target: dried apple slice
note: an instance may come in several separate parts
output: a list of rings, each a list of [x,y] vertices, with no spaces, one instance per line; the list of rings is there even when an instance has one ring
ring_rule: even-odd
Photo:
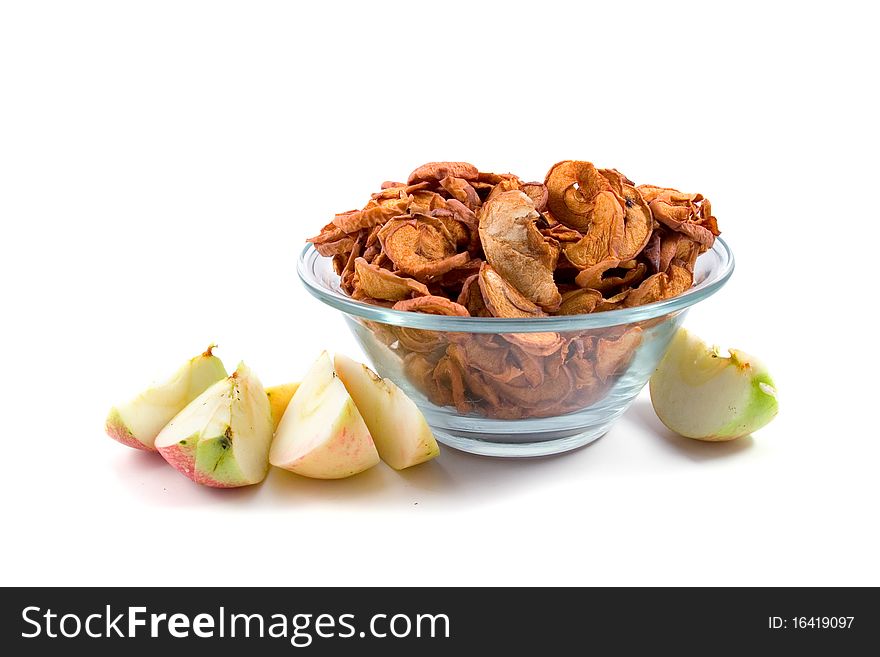
[[[447,200],[443,198],[440,194],[431,190],[425,189],[416,191],[409,196],[406,211],[409,215],[424,214],[429,215],[433,210],[447,208]]]
[[[527,298],[544,309],[552,310],[559,306],[561,297],[553,276],[558,251],[551,247],[535,225],[540,216],[529,196],[520,191],[509,191],[490,198],[482,207],[479,218],[479,233],[487,261],[501,276]]]
[[[596,347],[595,362],[595,373],[601,381],[605,382],[614,374],[623,370],[630,362],[637,346],[641,343],[642,331],[640,327],[632,327],[615,340],[599,339]]]
[[[597,305],[595,312],[599,312],[618,309],[624,307],[627,299],[632,291],[631,289],[627,289],[612,296],[604,299]]]
[[[656,273],[664,270],[660,268],[661,259],[662,241],[660,232],[655,229],[652,234],[646,246],[641,255],[651,267],[651,272]]]
[[[385,199],[400,198],[411,194],[422,189],[430,187],[432,183],[427,181],[411,185],[404,183],[400,183],[385,181],[382,185],[380,192],[372,194],[373,199],[379,201]]]
[[[454,316],[469,316],[468,310],[464,307],[444,297],[431,295],[427,295],[397,302],[393,307],[396,310],[401,310],[419,312],[430,314]]]
[[[444,356],[438,362],[433,371],[433,380],[438,389],[447,389],[451,401],[460,414],[467,414],[471,412],[472,408],[471,404],[466,397],[464,378],[461,370],[456,362],[448,356]]]
[[[329,257],[346,254],[350,252],[355,242],[354,238],[348,235],[341,229],[334,224],[330,223],[323,227],[319,235],[306,240],[314,245],[317,252],[322,256]]]
[[[635,187],[630,184],[622,183],[622,197],[624,201],[625,221],[624,237],[622,243],[618,249],[617,256],[622,260],[628,260],[636,257],[645,247],[650,239],[653,228],[653,220],[651,211],[647,203]]]
[[[689,269],[686,263],[676,260],[670,264],[668,271],[667,298],[677,296],[689,290],[693,285],[693,274]]]
[[[390,198],[377,201],[371,199],[361,211],[351,211],[336,215],[332,223],[345,232],[349,234],[357,232],[362,229],[371,228],[376,225],[384,224],[388,220],[405,212],[408,204],[408,198]]]
[[[540,182],[529,182],[521,184],[521,191],[532,199],[535,209],[540,213],[546,209],[549,196],[549,192],[546,186]]]
[[[496,407],[501,404],[500,398],[489,375],[476,368],[468,361],[459,345],[453,344],[448,347],[447,357],[453,360],[457,366],[466,389],[471,392],[477,405]]]
[[[711,213],[711,203],[700,194],[684,193],[671,188],[663,188],[651,185],[639,185],[638,190],[649,205],[653,216],[658,222],[674,230],[682,233],[700,245],[700,253],[713,246],[715,236],[719,234],[715,217]]]
[[[386,224],[378,234],[385,253],[398,270],[421,281],[441,275],[464,264],[470,260],[470,256],[467,252],[455,253],[455,241],[439,220],[422,215],[415,219],[393,219]]]
[[[464,306],[472,317],[487,317],[492,315],[486,306],[479,286],[479,274],[474,274],[465,280],[457,300],[458,304]]]
[[[584,233],[589,230],[591,223],[589,214],[592,209],[592,196],[587,191],[580,188],[579,179],[587,176],[587,170],[591,167],[595,169],[592,164],[588,162],[567,160],[557,163],[549,170],[545,180],[545,184],[548,190],[548,197],[547,206],[554,218],[563,224]]]
[[[485,304],[494,317],[521,318],[546,316],[546,313],[524,296],[488,264],[484,262],[478,280]],[[501,334],[504,339],[519,346],[535,355],[549,355],[560,349],[564,341],[557,333],[547,332],[538,333],[521,333]]]
[[[478,281],[485,305],[494,317],[522,318],[546,316],[545,312],[511,285],[488,263],[484,263],[480,270]]]
[[[575,243],[567,244],[562,248],[568,260],[578,268],[585,269],[609,258],[618,258],[624,240],[625,224],[625,217],[624,210],[615,194],[610,191],[604,191],[595,196],[591,213],[591,222],[588,232],[582,239]]]
[[[501,180],[496,184],[494,186],[486,199],[486,202],[503,193],[510,191],[520,191],[522,187],[522,182],[518,177],[512,174],[504,174]]]
[[[429,290],[425,285],[415,280],[398,276],[383,268],[372,265],[362,258],[357,258],[354,262],[355,271],[357,275],[359,287],[372,298],[393,301],[399,301],[412,296],[422,296],[429,295]]]
[[[502,338],[521,348],[524,351],[532,355],[543,357],[552,355],[560,350],[565,345],[565,339],[555,332],[537,332],[535,333],[510,333],[500,334]]]
[[[475,210],[482,203],[476,191],[470,183],[466,179],[450,176],[446,176],[440,180],[441,187],[445,190],[455,199],[462,203],[471,210]]]
[[[622,198],[624,195],[624,185],[633,185],[633,182],[618,170],[611,168],[613,169],[599,169],[598,173],[602,175],[608,182],[615,193]]]
[[[555,218],[562,223],[583,233],[587,232],[594,223],[595,197],[607,191],[621,203],[620,196],[616,193],[612,185],[592,163],[584,161],[564,161],[552,166],[545,180],[548,191],[548,208]]]
[[[617,259],[608,259],[582,271],[576,276],[575,281],[578,286],[595,290],[604,293],[623,287],[630,287],[639,283],[646,272],[645,264],[634,261],[621,262]]]
[[[420,166],[410,173],[408,180],[408,184],[412,184],[424,181],[439,181],[448,176],[460,178],[469,181],[478,180],[480,175],[478,169],[472,164],[465,162],[431,162]]]
[[[668,294],[668,275],[664,272],[660,272],[652,275],[645,279],[638,287],[631,290],[625,300],[623,305],[627,307],[638,306],[658,301],[667,298]]]
[[[497,388],[502,395],[515,404],[534,410],[548,409],[567,397],[574,389],[574,381],[570,372],[563,368],[557,377],[547,380],[540,386],[533,386],[525,378],[509,383],[497,383]]]
[[[452,355],[453,351],[457,354],[456,358],[463,370],[474,369],[480,371],[493,380],[509,381],[521,375],[522,370],[510,362],[511,347],[493,335],[469,334],[461,334],[460,338],[456,340],[447,353]]]
[[[587,314],[593,312],[603,299],[602,294],[597,290],[584,288],[570,291],[562,295],[562,300],[560,306],[555,314],[562,315]]]

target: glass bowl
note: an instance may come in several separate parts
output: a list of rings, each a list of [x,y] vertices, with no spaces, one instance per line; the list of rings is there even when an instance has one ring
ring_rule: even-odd
[[[601,437],[632,403],[653,372],[689,308],[719,290],[733,273],[734,258],[727,244],[718,237],[712,248],[697,259],[693,287],[681,296],[637,307],[589,314],[522,319],[457,317],[399,311],[354,300],[341,290],[330,259],[320,256],[310,244],[303,249],[298,262],[298,273],[309,293],[340,312],[378,373],[399,385],[421,409],[439,442],[454,448],[482,455],[518,457],[548,455],[577,448]]]

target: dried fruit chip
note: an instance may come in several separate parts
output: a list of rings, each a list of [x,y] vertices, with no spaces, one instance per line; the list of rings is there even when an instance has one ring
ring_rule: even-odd
[[[565,245],[564,252],[570,262],[580,268],[588,268],[606,259],[619,259],[618,254],[621,250],[624,242],[625,216],[623,207],[612,191],[603,191],[595,196],[590,213],[591,224],[587,233],[581,240],[575,243]]]
[[[651,268],[653,273],[663,270],[660,268],[661,258],[661,236],[660,231],[655,230],[652,235],[648,243],[642,253],[642,257],[646,259]]]
[[[496,317],[521,318],[546,316],[544,312],[505,280],[490,264],[484,263],[481,267],[478,279],[484,302],[492,315]]]
[[[715,236],[720,235],[715,217],[711,213],[711,203],[700,194],[687,194],[671,188],[662,188],[650,185],[639,185],[638,190],[649,204],[654,219],[666,226],[685,235],[700,245],[700,253],[712,247]]]
[[[408,177],[408,183],[411,184],[423,181],[439,181],[447,176],[451,176],[470,181],[479,179],[479,171],[472,165],[465,162],[432,162],[423,165],[414,170]]]
[[[379,239],[386,254],[400,271],[422,281],[441,275],[466,263],[471,258],[467,252],[456,253],[454,239],[439,219],[419,214],[417,219],[394,219],[388,222],[379,233]]]
[[[537,182],[528,182],[521,185],[521,191],[530,197],[533,202],[535,208],[539,213],[544,211],[546,209],[549,196],[548,188],[543,183]]]
[[[653,220],[650,208],[636,188],[630,184],[622,183],[622,195],[625,207],[625,225],[623,242],[616,255],[622,260],[628,260],[634,258],[645,248],[650,238],[653,227]]]
[[[688,290],[693,286],[693,273],[688,267],[687,263],[675,259],[670,265],[668,272],[667,298],[673,297],[682,294]]]
[[[346,233],[353,233],[365,228],[370,228],[374,226],[383,224],[390,219],[403,213],[406,209],[409,202],[405,195],[403,198],[387,198],[378,201],[371,199],[363,209],[358,211],[351,211],[336,215],[333,221],[335,225]]]
[[[646,271],[646,266],[633,260],[622,262],[616,259],[608,259],[580,272],[575,279],[576,284],[581,287],[593,289],[605,293],[624,287],[632,287],[640,282]]]
[[[636,348],[640,344],[642,337],[642,329],[634,327],[615,340],[599,339],[596,350],[595,372],[599,379],[604,382],[613,374],[625,368],[631,360]]]
[[[404,183],[398,183],[387,181],[382,183],[381,191],[371,195],[374,200],[378,200],[396,198],[414,193],[416,191],[430,187],[431,182],[423,182],[412,185],[407,185]]]
[[[453,340],[456,347],[456,359],[463,368],[472,368],[478,370],[493,380],[502,381],[509,381],[521,375],[524,371],[511,362],[511,350],[508,344],[499,342],[495,336],[475,334],[461,334],[460,338]],[[453,345],[446,352],[452,356]]]
[[[486,306],[479,285],[478,274],[474,274],[465,280],[459,295],[457,299],[457,303],[465,307],[469,312],[471,316],[478,317],[488,317],[492,315]]]
[[[532,386],[525,377],[506,383],[496,382],[497,388],[503,397],[515,404],[534,409],[549,408],[557,404],[568,396],[574,388],[574,379],[568,369],[563,368],[557,377],[545,380],[541,386]]]
[[[537,332],[535,333],[510,333],[500,334],[502,338],[516,345],[527,353],[537,356],[549,356],[560,350],[564,346],[565,341],[558,333],[552,332]]]
[[[522,191],[508,191],[487,200],[480,213],[479,233],[487,261],[502,277],[526,297],[546,310],[558,308],[561,298],[553,277],[558,252],[551,246],[537,228],[535,223],[540,217],[531,199]]]
[[[350,251],[355,241],[353,237],[348,235],[334,224],[330,223],[323,227],[319,235],[306,239],[313,244],[320,255],[327,257],[332,257],[338,255],[346,254]]]
[[[604,299],[596,306],[596,312],[601,312],[610,310],[614,310],[625,307],[626,301],[631,291],[633,290],[627,289],[612,296]]]
[[[562,302],[555,314],[562,315],[587,314],[593,312],[597,306],[603,299],[602,294],[598,291],[594,289],[576,289],[562,295]]]
[[[423,284],[412,279],[398,276],[383,268],[369,264],[364,258],[357,258],[354,262],[354,268],[357,275],[357,284],[368,296],[377,299],[393,301],[399,301],[414,296],[429,296],[428,288]]]
[[[647,278],[636,288],[631,290],[624,302],[625,307],[636,306],[654,302],[667,298],[668,277],[665,271],[652,275]]]
[[[445,348],[447,343],[446,336],[442,333],[435,331],[420,329],[415,329],[404,327],[394,327],[397,340],[402,347],[408,351],[424,354],[429,354]]]
[[[466,414],[470,412],[471,406],[465,396],[465,389],[464,382],[461,370],[455,360],[445,355],[437,364],[433,372],[433,377],[435,385],[441,389],[445,388],[449,391],[452,401],[459,413]]]
[[[409,195],[407,198],[406,212],[411,215],[422,214],[429,214],[434,210],[448,208],[447,200],[437,192],[429,190],[419,190]]]
[[[593,215],[596,197],[603,192],[610,192],[615,198],[619,198],[614,192],[612,186],[592,163],[584,161],[568,161],[558,163],[551,168],[545,180],[545,184],[548,190],[548,207],[554,218],[567,226],[586,234],[594,223]]]
[[[428,295],[405,300],[399,301],[392,307],[396,310],[402,310],[420,312],[430,314],[454,316],[469,316],[468,310],[464,307],[444,297]]]
[[[460,202],[470,209],[475,211],[482,201],[473,187],[466,179],[447,176],[440,180],[440,184],[452,197]]]

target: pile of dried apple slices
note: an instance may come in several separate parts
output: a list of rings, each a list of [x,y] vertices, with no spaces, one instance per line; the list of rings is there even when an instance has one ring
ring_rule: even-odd
[[[310,478],[333,479],[348,477],[375,466],[381,459],[397,471],[430,460],[439,454],[439,446],[418,407],[392,381],[379,377],[369,367],[337,353],[334,358],[323,351],[301,382],[265,388],[244,362],[229,376],[219,358],[212,354],[213,346],[187,362],[167,381],[150,387],[131,400],[111,409],[106,421],[106,432],[114,439],[133,448],[159,452],[168,463],[194,481],[211,487],[229,488],[257,484],[266,477],[270,464]]]

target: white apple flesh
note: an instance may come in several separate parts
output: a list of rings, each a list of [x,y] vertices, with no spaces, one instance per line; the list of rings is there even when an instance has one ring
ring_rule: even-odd
[[[174,467],[197,483],[220,488],[240,487],[258,483],[264,479],[269,468],[268,457],[273,429],[268,397],[256,376],[242,362],[232,375],[212,385],[171,420],[156,438],[155,445],[160,454]]]
[[[189,360],[168,380],[150,387],[127,402],[113,407],[106,418],[105,429],[109,436],[129,447],[155,452],[154,439],[171,419],[211,385],[228,375],[220,359],[212,354],[213,344],[204,353]]]
[[[439,447],[423,415],[414,402],[391,380],[379,377],[372,369],[341,354],[336,354],[334,360],[336,372],[357,406],[371,434],[381,459],[396,470],[401,470],[434,458],[439,454]]]
[[[329,355],[324,351],[306,375],[290,401],[276,431],[270,453],[270,464],[304,476],[323,479],[336,479],[351,476],[374,466],[379,462],[379,457],[369,431],[357,407],[336,373]]]
[[[764,365],[755,358],[739,350],[729,349],[730,357],[724,357],[717,347],[711,347],[684,329],[680,329],[673,339],[667,352],[650,380],[650,395],[655,412],[663,424],[673,431],[685,437],[706,441],[728,441],[750,434],[769,423],[778,413],[776,388]]]

